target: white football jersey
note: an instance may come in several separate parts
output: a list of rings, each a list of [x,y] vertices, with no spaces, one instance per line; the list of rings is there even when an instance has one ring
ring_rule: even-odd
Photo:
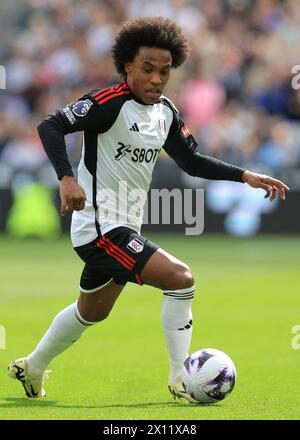
[[[71,235],[73,246],[77,247],[91,242],[99,236],[118,226],[127,226],[139,233],[141,228],[144,206],[151,181],[153,169],[162,148],[171,156],[182,169],[191,175],[207,178],[241,181],[241,176],[244,170],[234,166],[200,154],[197,150],[197,144],[169,99],[163,96],[154,105],[146,105],[133,95],[125,81],[117,86],[92,91],[76,101],[59,110],[45,119],[38,128],[45,149],[60,179],[63,175],[72,175],[72,170],[66,154],[64,135],[77,131],[83,131],[82,155],[78,168],[78,182],[84,189],[86,196],[86,202],[83,210],[73,212],[72,216]]]
[[[106,89],[95,92],[66,107],[63,112],[71,125],[75,125],[79,117],[86,120],[94,118],[93,106],[98,112],[98,131],[94,132],[90,130],[84,131],[82,150],[82,155],[78,168],[78,183],[84,188],[86,195],[85,209],[78,211],[74,211],[72,217],[71,236],[74,247],[83,245],[95,239],[99,233],[99,227],[102,235],[118,225],[127,226],[140,233],[142,223],[144,206],[151,181],[153,169],[158,158],[160,151],[166,142],[173,120],[175,110],[169,100],[162,96],[157,104],[151,105],[145,105],[126,92],[128,89],[125,83],[117,89]]]

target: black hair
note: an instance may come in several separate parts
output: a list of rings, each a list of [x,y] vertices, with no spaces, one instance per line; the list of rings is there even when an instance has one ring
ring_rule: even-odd
[[[134,19],[126,21],[122,26],[116,37],[115,43],[112,48],[112,56],[117,72],[124,77],[126,77],[125,64],[133,61],[133,60],[141,46],[165,49],[170,51],[172,58],[172,67],[176,68],[183,64],[188,55],[188,42],[180,27],[170,19],[161,17],[139,17]]]

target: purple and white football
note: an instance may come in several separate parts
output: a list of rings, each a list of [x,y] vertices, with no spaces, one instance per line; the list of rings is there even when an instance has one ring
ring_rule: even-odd
[[[185,368],[182,378],[183,385],[187,393],[201,404],[210,404],[219,402],[229,395],[232,391],[235,385],[237,373],[236,372],[236,368],[231,358],[226,354],[218,349],[206,348],[195,352],[189,356],[187,358],[184,363]]]

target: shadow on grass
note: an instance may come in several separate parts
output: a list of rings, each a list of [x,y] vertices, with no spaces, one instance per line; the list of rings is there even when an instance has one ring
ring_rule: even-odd
[[[49,400],[31,399],[19,397],[20,398],[4,398],[5,403],[0,403],[0,408],[34,408],[38,407],[43,408],[49,407],[58,408],[83,408],[88,409],[99,408],[150,408],[157,407],[183,408],[191,407],[189,408],[204,407],[209,407],[212,405],[191,405],[187,403],[173,402],[168,401],[166,402],[151,402],[145,403],[123,404],[114,404],[84,405],[62,405],[53,400]],[[218,404],[213,405],[214,408],[223,406]]]

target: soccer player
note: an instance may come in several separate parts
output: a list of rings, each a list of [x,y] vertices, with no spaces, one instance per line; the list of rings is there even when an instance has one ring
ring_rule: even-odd
[[[85,264],[81,277],[79,299],[56,315],[49,328],[33,352],[27,356],[14,361],[9,365],[10,375],[21,382],[28,397],[41,397],[46,395],[43,387],[47,367],[53,358],[61,353],[77,341],[86,329],[107,318],[114,304],[127,282],[150,285],[163,291],[162,310],[162,323],[170,364],[168,385],[173,396],[194,402],[193,398],[186,393],[181,381],[183,363],[188,354],[192,332],[192,316],[191,307],[195,289],[191,268],[140,234],[145,196],[149,187],[154,166],[162,148],[188,174],[202,178],[243,182],[266,191],[265,197],[273,200],[277,193],[284,199],[287,186],[279,180],[252,172],[201,154],[197,150],[197,144],[171,101],[162,94],[170,76],[171,69],[179,67],[185,61],[188,49],[187,41],[180,28],[168,18],[135,18],[122,26],[116,38],[112,51],[115,67],[124,80],[112,87],[93,90],[44,119],[37,128],[46,152],[55,169],[60,182],[61,214],[72,212],[71,236],[73,247]],[[75,179],[67,156],[64,135],[83,130],[82,156],[78,168],[78,180]],[[126,184],[129,199],[133,197],[136,215],[129,213],[127,194],[117,200],[120,182]]]

